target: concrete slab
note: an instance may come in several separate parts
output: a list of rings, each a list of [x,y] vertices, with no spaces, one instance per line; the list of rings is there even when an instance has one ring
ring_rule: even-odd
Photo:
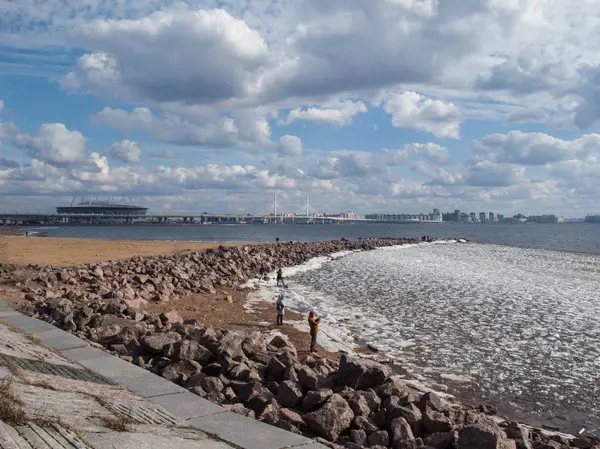
[[[67,358],[76,362],[80,362],[91,359],[99,359],[104,358],[111,357],[111,355],[105,352],[100,349],[89,346],[84,347],[65,350],[60,350],[61,355]]]
[[[24,332],[30,333],[37,332],[41,332],[51,330],[56,328],[50,324],[43,321],[39,320],[23,315],[17,316],[4,317],[0,318],[0,322],[7,324],[16,328]]]
[[[22,314],[13,310],[11,310],[7,308],[6,310],[1,310],[0,308],[0,318],[2,318],[14,316],[22,316]]]
[[[190,392],[186,391],[182,393],[166,395],[149,398],[149,401],[160,406],[167,411],[186,420],[197,418],[218,413],[222,413],[226,411],[225,409]]]
[[[188,425],[196,427],[203,431],[216,436],[221,439],[244,449],[274,449],[289,448],[311,444],[313,441],[309,439],[244,416],[230,412],[226,412],[208,416],[187,421]]]
[[[88,346],[88,344],[82,340],[68,333],[59,330],[60,334],[53,336],[47,335],[54,332],[53,330],[35,334],[40,340],[40,342],[49,347],[56,349],[60,351]]]
[[[117,376],[110,379],[124,388],[138,395],[143,398],[149,398],[167,395],[180,394],[188,391],[173,383],[144,370],[143,374],[134,376]]]
[[[151,426],[133,426],[126,432],[112,432],[107,429],[89,429],[84,432],[85,439],[96,449],[112,449],[116,448],[123,449],[234,449],[224,442],[218,441],[208,437],[205,433],[191,429],[170,428]]]
[[[0,421],[0,447],[8,449],[86,449],[91,448],[74,433],[58,424],[51,424],[43,427],[32,423],[22,426],[12,427]]]
[[[121,380],[125,381],[150,375],[147,371],[137,366],[106,353],[100,350],[101,356],[97,358],[88,358],[78,361],[81,365],[96,373],[120,384]],[[89,348],[76,348],[78,349],[68,350],[60,353],[68,357],[67,352],[84,349],[85,350]],[[122,385],[126,388],[129,387]]]

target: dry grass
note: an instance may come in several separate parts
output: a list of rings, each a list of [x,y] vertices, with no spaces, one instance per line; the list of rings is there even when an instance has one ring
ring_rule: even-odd
[[[0,418],[1,420],[10,424],[23,425],[26,421],[26,415],[23,408],[23,404],[20,399],[15,393],[13,387],[13,377],[6,377],[0,380]]]
[[[109,411],[112,415],[112,416],[104,418],[103,422],[106,427],[117,432],[127,432],[132,424],[136,423],[132,418],[122,413],[114,408],[105,398],[98,396],[94,396],[94,398],[98,403]]]
[[[127,432],[132,424],[134,424],[133,420],[127,416],[117,411],[111,409],[112,416],[104,418],[103,422],[106,427],[114,431],[119,432]]]

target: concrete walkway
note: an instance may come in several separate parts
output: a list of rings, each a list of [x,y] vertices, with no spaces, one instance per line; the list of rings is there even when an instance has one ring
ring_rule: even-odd
[[[0,449],[89,449],[229,449],[236,447],[247,449],[326,449],[326,447],[309,439],[228,411],[158,376],[91,346],[86,342],[47,323],[23,315],[11,309],[5,301],[0,300],[0,419]]]

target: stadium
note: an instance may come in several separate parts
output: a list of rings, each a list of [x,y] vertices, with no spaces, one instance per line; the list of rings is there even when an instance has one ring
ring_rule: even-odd
[[[115,201],[113,197],[110,197],[105,200],[101,200],[97,198],[89,197],[74,197],[69,206],[59,206],[55,208],[58,215],[102,215],[134,217],[141,217],[146,215],[148,208],[137,206],[129,196],[128,198],[122,197],[119,201]]]

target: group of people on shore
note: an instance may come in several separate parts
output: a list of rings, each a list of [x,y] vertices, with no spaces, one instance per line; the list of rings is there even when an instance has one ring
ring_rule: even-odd
[[[315,311],[310,311],[308,318],[308,322],[310,330],[310,352],[316,352],[318,328],[322,318],[316,316]],[[283,325],[283,319],[285,311],[284,297],[283,293],[279,293],[276,299],[276,313],[277,317],[276,320],[278,326]],[[284,281],[282,270],[280,267],[277,272],[277,287],[283,286],[281,287],[288,288]],[[262,279],[266,276],[266,271],[263,265],[260,268],[260,275]]]

